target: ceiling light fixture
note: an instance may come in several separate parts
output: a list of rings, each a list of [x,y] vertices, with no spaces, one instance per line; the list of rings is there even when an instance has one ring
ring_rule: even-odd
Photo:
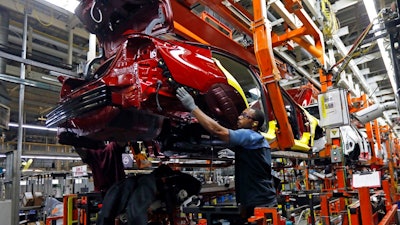
[[[395,80],[394,71],[389,52],[385,49],[384,42],[384,38],[380,38],[376,40],[379,47],[379,48],[387,73],[389,79],[394,93],[397,93],[397,86]],[[369,19],[371,22],[378,21],[376,19],[378,15],[375,5],[373,0],[363,0]],[[373,30],[377,30],[382,25],[376,24],[375,24],[373,28]],[[375,31],[375,36],[380,36],[383,32],[381,31],[377,31],[376,33]]]
[[[81,160],[81,158],[80,157],[64,156],[57,156],[35,155],[24,155],[20,157],[22,158],[29,159],[41,159],[58,160],[69,160],[74,161]]]
[[[22,127],[28,129],[44,130],[49,131],[57,132],[58,129],[56,128],[49,128],[42,126],[33,125],[23,124]],[[7,124],[10,126],[8,127],[19,127],[18,123],[9,122],[11,123]]]
[[[386,69],[387,75],[391,84],[395,96],[396,102],[397,100],[397,95],[396,97],[397,89],[397,85],[395,79],[394,70],[393,65],[391,61],[391,57],[389,53],[385,48],[384,43],[385,45],[384,40],[383,38],[378,38],[377,42],[381,55],[383,61]],[[373,0],[363,0],[369,19],[371,23],[375,22],[378,16],[378,15],[375,4]],[[383,112],[383,116],[385,120],[386,123],[383,123],[384,124],[388,124],[394,131],[393,126],[391,120],[386,112]],[[382,35],[380,34],[384,33],[376,28],[381,28],[381,25],[377,24],[375,24],[372,30],[378,30],[374,35],[377,36]],[[379,124],[382,124],[383,121],[382,120],[378,120]],[[393,132],[397,137],[399,136],[397,132]],[[380,102],[376,102],[377,105]]]
[[[37,159],[54,160],[65,160],[76,161],[81,160],[81,158],[77,156],[78,157],[68,156],[60,156],[42,155],[22,155],[21,158],[26,159]],[[0,154],[0,158],[5,158],[8,157],[4,154]]]

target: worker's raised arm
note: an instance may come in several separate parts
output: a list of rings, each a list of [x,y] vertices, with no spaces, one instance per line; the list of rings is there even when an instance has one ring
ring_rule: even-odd
[[[200,108],[197,107],[192,96],[182,87],[177,89],[177,96],[178,98],[182,103],[185,107],[187,109],[194,115],[199,122],[206,130],[212,134],[217,136],[222,140],[226,142],[229,142],[229,130],[221,125],[203,112]]]

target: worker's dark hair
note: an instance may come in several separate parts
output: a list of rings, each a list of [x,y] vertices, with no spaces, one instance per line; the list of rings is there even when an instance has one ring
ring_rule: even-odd
[[[263,112],[261,110],[257,109],[253,109],[254,111],[254,120],[259,122],[258,123],[257,129],[260,130],[263,125],[265,121],[265,117]]]

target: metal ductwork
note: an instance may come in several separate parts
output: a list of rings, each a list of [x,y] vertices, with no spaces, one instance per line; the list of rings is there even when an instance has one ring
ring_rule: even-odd
[[[386,111],[392,109],[397,109],[397,103],[394,101],[383,104],[374,104],[353,114],[354,117],[362,123],[364,124],[373,120],[379,117],[385,116],[384,115],[384,111]]]

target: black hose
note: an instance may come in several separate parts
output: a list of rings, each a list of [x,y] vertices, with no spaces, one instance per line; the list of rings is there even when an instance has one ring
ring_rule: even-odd
[[[162,85],[162,81],[161,80],[157,80],[157,85],[156,94],[156,98],[157,110],[161,112],[162,111],[162,107],[160,106],[159,99],[159,91]]]

